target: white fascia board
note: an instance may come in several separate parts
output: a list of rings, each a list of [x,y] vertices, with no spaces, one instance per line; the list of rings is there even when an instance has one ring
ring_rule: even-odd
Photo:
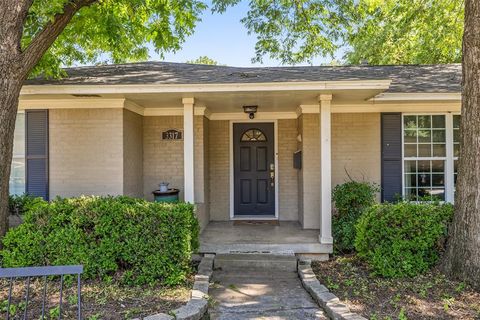
[[[398,101],[438,101],[436,100],[443,101],[461,101],[461,93],[380,93],[380,94],[368,100],[369,101],[379,102]]]
[[[217,92],[243,92],[248,91],[252,92],[271,91],[310,91],[314,90],[321,91],[344,90],[367,90],[371,89],[386,90],[390,87],[391,80],[356,80],[354,81],[319,81],[297,82],[280,82],[258,83],[242,83],[220,84],[152,84],[130,85],[24,85],[21,91],[21,95],[45,94],[115,94],[138,93],[194,93]]]
[[[32,109],[75,109],[80,108],[80,109],[111,108],[124,108],[125,104],[125,99],[115,99],[93,98],[89,98],[77,99],[71,98],[73,99],[43,99],[33,100],[19,99],[19,110]]]
[[[426,103],[388,103],[382,104],[378,103],[357,105],[353,104],[345,105],[332,105],[331,112],[334,113],[367,113],[390,112],[417,113],[421,113],[425,112],[432,113],[460,112],[461,108],[461,103],[460,102],[446,101],[448,102]]]

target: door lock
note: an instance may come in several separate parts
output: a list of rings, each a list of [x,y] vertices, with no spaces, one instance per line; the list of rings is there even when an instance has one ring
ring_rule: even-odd
[[[274,187],[275,185],[275,166],[272,162],[272,164],[270,164],[270,179],[271,187]]]

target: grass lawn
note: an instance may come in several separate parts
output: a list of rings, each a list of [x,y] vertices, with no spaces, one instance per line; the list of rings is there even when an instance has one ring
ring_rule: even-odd
[[[448,319],[480,319],[480,293],[460,282],[449,280],[436,269],[427,274],[407,279],[386,279],[372,275],[364,264],[355,255],[348,256],[338,257],[326,262],[313,262],[312,267],[321,283],[325,285],[346,304],[355,312],[369,319]]]
[[[131,319],[161,312],[167,313],[183,305],[189,300],[194,279],[193,273],[184,284],[175,287],[155,286],[122,286],[113,281],[109,283],[97,281],[82,281],[82,304],[83,320],[96,320]],[[64,287],[62,314],[64,319],[76,319],[77,307],[76,282],[66,283]],[[37,279],[30,282],[29,319],[40,319],[43,284],[43,279]],[[60,282],[56,280],[49,280],[47,287],[48,305],[46,309],[46,319],[57,319],[59,311],[58,307]],[[9,309],[16,314],[12,319],[23,319],[25,291],[25,281],[16,280],[13,290],[13,306]],[[8,288],[8,282],[3,279],[0,283],[0,319],[6,319]]]

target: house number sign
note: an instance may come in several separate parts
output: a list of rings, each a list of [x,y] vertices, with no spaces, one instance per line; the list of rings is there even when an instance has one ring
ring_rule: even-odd
[[[174,129],[172,129],[162,132],[162,140],[181,140],[183,139],[183,135],[182,131]]]

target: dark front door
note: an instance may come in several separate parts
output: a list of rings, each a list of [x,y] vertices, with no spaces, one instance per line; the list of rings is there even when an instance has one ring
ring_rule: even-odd
[[[274,123],[238,123],[233,126],[234,166],[234,215],[275,215],[275,172],[274,149]]]

